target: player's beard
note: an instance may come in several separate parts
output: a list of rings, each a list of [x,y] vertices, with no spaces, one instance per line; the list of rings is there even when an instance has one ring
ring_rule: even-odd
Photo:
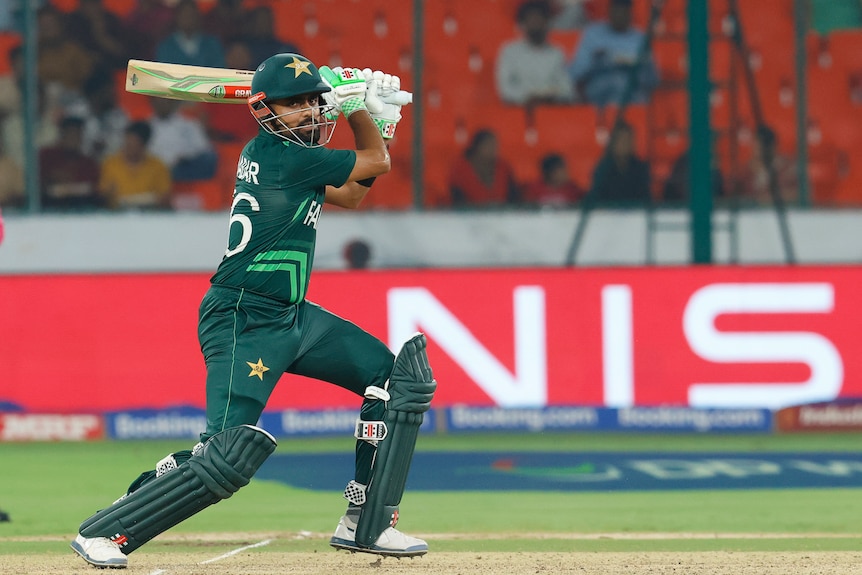
[[[320,138],[321,132],[319,124],[312,119],[309,120],[309,121],[295,127],[292,131],[300,140],[307,144],[317,144]]]

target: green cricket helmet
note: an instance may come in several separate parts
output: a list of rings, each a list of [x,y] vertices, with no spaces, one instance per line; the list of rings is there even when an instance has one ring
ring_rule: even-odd
[[[331,139],[335,128],[337,116],[332,107],[325,103],[322,94],[331,90],[330,86],[323,81],[316,66],[302,55],[291,53],[281,53],[270,57],[260,64],[254,74],[251,84],[251,95],[248,100],[250,111],[260,126],[266,131],[283,139],[307,147],[325,146]],[[288,106],[291,110],[278,115],[272,108],[273,102]],[[313,96],[302,103],[309,103],[312,99],[317,104],[299,106],[295,99],[303,96]]]

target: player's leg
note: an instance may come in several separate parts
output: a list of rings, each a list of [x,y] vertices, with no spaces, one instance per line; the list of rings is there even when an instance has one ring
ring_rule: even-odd
[[[287,306],[266,298],[235,289],[215,287],[208,292],[201,304],[199,326],[199,338],[207,369],[206,382],[206,404],[207,428],[202,440],[227,428],[245,424],[256,425],[275,386],[286,369],[291,364],[300,345],[299,334],[296,328],[297,306]]]
[[[288,372],[335,384],[363,397],[367,386],[383,386],[391,373],[394,356],[385,344],[353,323],[343,319],[312,303],[306,302],[300,306],[297,328],[302,334],[302,352],[288,368]],[[368,482],[376,448],[365,441],[356,441],[356,457],[355,480],[364,485]],[[368,421],[382,420],[386,405],[377,398],[365,398],[360,409],[360,419]]]
[[[334,383],[365,397],[360,412],[360,420],[357,424],[356,466],[354,480],[348,484],[345,495],[350,504],[331,542],[336,547],[389,555],[419,555],[427,552],[427,544],[420,539],[408,536],[395,529],[397,510],[422,418],[421,412],[406,418],[398,415],[397,410],[387,409],[386,387],[397,362],[389,349],[379,340],[352,323],[340,318],[313,304],[306,304],[300,314],[304,351],[288,371]],[[366,526],[366,542],[362,544],[356,542],[356,528],[362,520]],[[389,425],[389,437],[377,439],[373,431],[385,429]],[[432,394],[422,393],[419,401],[425,403],[422,411],[426,410]],[[401,384],[406,394],[411,394],[411,384]],[[382,493],[388,484],[387,496],[382,498],[373,493]],[[433,381],[428,368],[427,379]],[[420,353],[424,355],[424,344]]]
[[[130,486],[125,495],[94,517],[110,513],[111,520],[125,525],[132,510],[125,501],[133,496],[137,502],[137,493],[147,488],[151,493],[171,489],[180,500],[196,479],[190,475],[187,485],[174,473],[167,482],[166,473],[198,464],[192,457],[213,437],[226,430],[255,426],[265,404],[280,375],[292,360],[290,340],[296,313],[295,308],[282,306],[265,298],[248,297],[239,290],[212,288],[204,298],[200,308],[199,336],[207,367],[207,428],[194,450],[185,450],[170,454],[156,464],[156,469],[142,473]],[[125,567],[127,563],[125,555],[150,539],[139,536],[134,538],[135,545],[119,546],[110,539],[122,531],[103,537],[92,527],[85,529],[92,518],[83,524],[72,546],[88,563],[103,567]],[[156,527],[165,530],[191,515],[182,516],[189,508],[183,507],[160,519]],[[237,441],[236,449],[243,450],[242,434],[231,433],[222,435],[220,442]],[[105,521],[100,521],[96,527],[105,527]],[[188,470],[178,476],[186,477]],[[231,445],[219,449],[230,450]]]
[[[275,439],[260,428],[247,425],[227,429],[212,436],[184,462],[122,497],[107,508],[99,511],[81,524],[78,535],[70,546],[88,563],[100,567],[123,568],[127,565],[126,556],[156,536],[207,507],[229,497],[248,483],[258,468],[276,447]]]

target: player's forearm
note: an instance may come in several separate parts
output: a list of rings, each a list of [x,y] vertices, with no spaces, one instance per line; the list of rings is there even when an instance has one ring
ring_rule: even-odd
[[[348,209],[354,209],[358,208],[368,192],[370,188],[357,182],[349,182],[338,188],[327,186],[325,193],[325,203]]]
[[[352,113],[348,120],[354,135],[356,150],[356,162],[347,181],[355,182],[383,175],[391,170],[391,162],[387,147],[375,124],[368,113],[363,110]]]
[[[361,110],[352,114],[348,119],[349,124],[353,132],[356,151],[371,152],[363,155],[375,160],[388,167],[383,173],[388,170],[390,159],[387,147],[377,127],[366,110]]]

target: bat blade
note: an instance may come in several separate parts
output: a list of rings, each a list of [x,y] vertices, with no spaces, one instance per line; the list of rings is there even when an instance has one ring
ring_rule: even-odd
[[[181,100],[220,103],[245,104],[251,93],[251,82],[254,72],[246,70],[226,69],[163,63],[140,60],[128,60],[125,89],[129,92],[151,96]]]
[[[155,62],[133,59],[128,61],[125,88],[128,92],[157,97],[189,101],[216,103],[245,104],[251,93],[251,83],[254,72],[249,70],[227,69]],[[384,102],[400,105],[406,105],[412,103],[413,94],[403,90],[382,98]]]

